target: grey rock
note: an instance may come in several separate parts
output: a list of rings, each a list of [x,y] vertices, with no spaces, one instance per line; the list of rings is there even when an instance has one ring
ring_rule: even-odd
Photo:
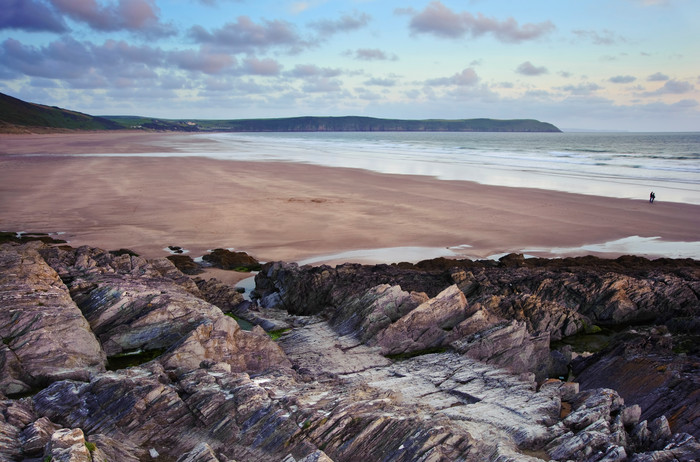
[[[621,414],[622,422],[625,427],[630,427],[635,425],[639,422],[641,415],[641,407],[636,404],[629,406],[627,406],[623,409]]]
[[[391,286],[387,284],[381,284],[370,289],[360,297],[348,297],[335,311],[331,319],[332,326],[342,335],[353,333],[364,342],[370,341],[376,334],[412,311],[428,300],[427,294],[403,291],[400,286]]]
[[[604,385],[614,389],[629,403],[639,404],[641,411],[639,419],[651,421],[664,415],[668,416],[672,432],[686,432],[700,437],[700,421],[696,418],[700,413],[700,400],[697,395],[697,391],[700,387],[700,376],[697,372],[697,367],[700,357],[694,353],[681,355],[674,354],[671,334],[657,328],[637,328],[633,331],[629,330],[616,336],[616,341],[609,347],[590,357],[576,359],[572,365],[576,380],[580,382],[582,389],[599,387]]]
[[[463,294],[455,284],[406,314],[377,334],[376,339],[376,344],[381,346],[383,354],[392,354],[409,353],[437,347],[443,345],[451,330],[467,317],[467,301]]]
[[[71,298],[68,290],[54,270],[44,262],[37,250],[44,244],[34,242],[20,246],[7,244],[0,246],[0,336],[2,340],[0,347],[0,392],[8,395],[26,392],[35,387],[44,386],[53,381],[68,378],[87,380],[90,373],[104,371],[106,358],[87,321]]]
[[[679,433],[674,435],[671,440],[666,446],[659,450],[643,452],[631,455],[628,460],[631,462],[696,462],[700,456],[700,444],[695,438],[688,434]]]
[[[95,445],[101,456],[107,462],[117,461],[122,462],[138,462],[142,460],[147,452],[143,449],[138,447],[130,441],[122,437],[118,439],[101,434],[89,434],[89,441]],[[96,458],[93,452],[93,459]]]
[[[200,292],[206,301],[218,307],[225,313],[235,312],[236,307],[245,301],[244,297],[241,293],[237,291],[235,287],[224,283],[214,278],[206,280],[198,278],[194,280]]]
[[[53,434],[62,427],[52,422],[47,417],[41,417],[24,428],[18,436],[22,446],[22,452],[26,455],[35,456],[43,454],[44,449],[51,439]]]
[[[92,330],[98,337],[107,356],[113,356],[127,351],[163,349],[169,347],[205,320],[220,317],[222,311],[191,293],[198,290],[193,282],[183,283],[182,275],[169,260],[163,258],[151,264],[143,258],[127,255],[115,256],[99,249],[82,248],[66,250],[51,247],[42,251],[43,256],[58,272],[67,283],[73,297],[88,321]]]
[[[78,428],[73,429],[60,429],[55,431],[47,445],[46,454],[51,461],[62,462],[92,462],[92,458],[90,452],[86,446],[83,431]]]
[[[220,462],[209,445],[203,442],[195,446],[192,450],[178,458],[176,462]]]
[[[231,370],[238,372],[259,372],[270,368],[291,367],[291,364],[277,344],[258,326],[251,331],[243,331],[231,317],[221,316],[212,321],[206,321],[193,330],[161,357],[160,361],[166,369],[174,369],[181,368],[187,370],[197,369],[202,361],[210,361],[216,363],[225,363],[229,365]]]
[[[549,338],[548,333],[538,337],[530,335],[524,322],[511,321],[509,322],[501,322],[476,333],[454,341],[450,344],[455,350],[472,358],[503,367],[507,368],[516,373],[533,372],[539,381],[547,377],[549,362]]]
[[[303,458],[297,462],[333,462],[333,460],[329,457],[321,450],[317,450]]]

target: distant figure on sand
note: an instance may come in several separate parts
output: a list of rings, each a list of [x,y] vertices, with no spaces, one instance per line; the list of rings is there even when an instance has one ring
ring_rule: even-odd
[[[649,202],[652,203],[654,202],[655,198],[655,193],[652,191],[650,194],[649,198]]]

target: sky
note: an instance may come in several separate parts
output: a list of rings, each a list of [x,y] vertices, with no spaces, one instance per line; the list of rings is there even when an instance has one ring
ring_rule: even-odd
[[[700,1],[696,0],[305,0],[0,0],[0,92],[22,99],[98,115],[139,115],[157,118],[223,119],[354,115],[402,119],[529,118],[552,123],[563,129],[627,131],[700,131]]]

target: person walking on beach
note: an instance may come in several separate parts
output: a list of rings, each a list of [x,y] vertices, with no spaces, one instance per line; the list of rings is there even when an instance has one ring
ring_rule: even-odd
[[[655,193],[652,191],[650,194],[649,198],[649,202],[652,203],[654,202],[655,198]]]

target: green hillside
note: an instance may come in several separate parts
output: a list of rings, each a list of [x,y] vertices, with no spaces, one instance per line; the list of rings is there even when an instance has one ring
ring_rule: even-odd
[[[417,120],[384,119],[358,116],[332,117],[304,117],[256,119],[208,120],[190,119],[186,120],[152,119],[135,116],[104,116],[128,128],[138,128],[156,130],[185,131],[255,132],[303,132],[326,131],[433,131],[466,132],[561,132],[558,128],[551,124],[530,119],[499,120],[495,119],[473,119],[445,120],[439,119]]]
[[[114,130],[123,129],[122,125],[116,123],[110,120],[60,108],[31,103],[0,93],[0,129],[8,131],[14,127],[28,128],[82,130]]]
[[[355,116],[333,117],[305,117],[254,119],[209,120],[187,119],[157,119],[139,116],[107,116],[99,117],[60,108],[31,103],[0,93],[0,131],[75,130],[105,130],[134,129],[164,131],[209,132],[304,132],[327,131],[395,131],[466,132],[561,132],[558,128],[551,124],[530,119],[499,120],[487,118],[450,120],[437,119],[417,120],[386,119]]]

